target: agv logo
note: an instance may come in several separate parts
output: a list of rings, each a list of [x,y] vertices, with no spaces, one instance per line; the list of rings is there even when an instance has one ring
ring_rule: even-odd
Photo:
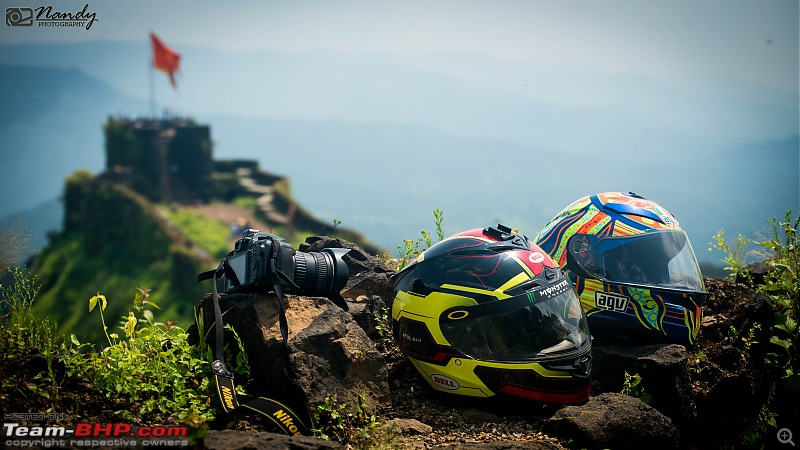
[[[629,300],[627,296],[608,292],[596,291],[595,294],[595,305],[599,308],[620,312],[624,312],[627,308]]]

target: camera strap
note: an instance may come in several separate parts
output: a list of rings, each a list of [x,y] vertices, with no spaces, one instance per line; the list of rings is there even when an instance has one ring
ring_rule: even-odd
[[[310,430],[313,425],[312,415],[308,407],[308,399],[303,390],[292,381],[289,375],[288,324],[283,303],[284,299],[283,287],[274,269],[271,274],[273,280],[275,292],[278,298],[279,320],[282,339],[280,345],[282,372],[289,387],[287,397],[295,407],[294,409],[279,401],[265,397],[258,397],[241,404],[236,395],[233,373],[229,370],[225,361],[223,324],[217,285],[217,281],[224,269],[221,267],[213,272],[213,302],[215,325],[215,353],[212,368],[220,401],[226,413],[231,413],[245,409],[260,414],[269,419],[283,432],[288,435],[310,435]],[[204,272],[201,276],[209,274]],[[294,411],[299,411],[301,415]]]

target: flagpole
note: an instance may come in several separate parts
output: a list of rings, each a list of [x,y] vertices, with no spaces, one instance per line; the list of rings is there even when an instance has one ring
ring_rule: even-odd
[[[152,59],[152,57],[148,63],[149,69],[149,83],[151,115],[154,120],[157,118],[156,115],[155,93],[154,80],[154,69]]]

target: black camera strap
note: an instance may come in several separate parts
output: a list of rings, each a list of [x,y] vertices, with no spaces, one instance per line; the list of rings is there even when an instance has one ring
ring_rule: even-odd
[[[240,403],[237,398],[233,375],[227,367],[224,354],[224,338],[222,317],[217,286],[217,280],[225,270],[221,267],[213,272],[213,302],[215,321],[215,351],[212,369],[221,403],[226,414],[245,409],[260,414],[269,419],[282,431],[288,435],[310,435],[310,430],[313,426],[313,421],[305,392],[290,379],[289,372],[290,362],[288,348],[288,324],[283,303],[284,302],[283,287],[274,269],[271,274],[275,292],[278,298],[279,321],[282,338],[281,347],[281,362],[283,374],[286,380],[289,391],[286,397],[294,405],[294,409],[279,401],[264,397],[258,397],[250,400],[245,403]]]

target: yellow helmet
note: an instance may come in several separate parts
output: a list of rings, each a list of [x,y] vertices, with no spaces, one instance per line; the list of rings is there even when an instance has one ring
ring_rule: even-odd
[[[514,233],[509,227],[499,226],[462,232],[445,239],[424,252],[412,263],[396,275],[394,281],[395,298],[392,306],[394,336],[401,350],[426,381],[437,391],[470,396],[485,397],[503,394],[549,403],[571,404],[584,402],[590,396],[591,342],[586,318],[571,282],[546,253],[530,242],[526,236]]]

